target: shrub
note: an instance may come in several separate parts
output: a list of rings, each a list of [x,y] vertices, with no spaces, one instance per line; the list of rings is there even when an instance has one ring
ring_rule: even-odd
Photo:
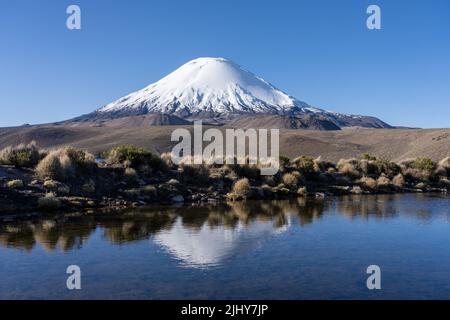
[[[290,158],[286,156],[282,155],[280,155],[279,158],[279,162],[280,166],[288,166],[290,163]]]
[[[146,165],[155,170],[160,171],[166,169],[166,163],[158,156],[143,148],[138,147],[131,145],[122,145],[109,150],[106,154],[106,163],[110,164],[121,165],[137,168],[141,166]]]
[[[48,180],[44,181],[43,187],[46,189],[52,190],[56,190],[58,186],[58,183],[56,181],[49,179],[51,180]]]
[[[54,193],[47,193],[45,196],[38,199],[38,208],[42,210],[46,210],[50,211],[55,210],[59,208],[61,204],[59,199],[56,197]]]
[[[250,189],[251,191],[249,180],[246,178],[244,178],[239,180],[234,184],[233,188],[233,192],[236,196],[246,198],[250,193]]]
[[[372,178],[365,176],[359,180],[359,182],[360,184],[365,187],[371,189],[375,189],[377,186],[377,181]]]
[[[296,158],[292,161],[296,168],[297,168],[304,174],[310,174],[315,172],[314,167],[314,159],[310,157],[305,156],[301,156],[297,158]]]
[[[430,173],[434,171],[436,168],[437,167],[435,162],[428,158],[418,158],[414,160],[410,165],[411,168],[420,170],[425,171]]]
[[[201,165],[183,164],[181,167],[181,176],[184,181],[187,182],[194,184],[201,185],[206,185],[208,181],[209,177],[209,169],[206,165]]]
[[[24,185],[22,180],[16,179],[18,180],[12,180],[7,182],[7,187],[13,189],[18,189],[23,188]]]
[[[360,167],[360,161],[357,159],[342,159],[338,161],[337,168],[339,172],[343,174],[352,178],[356,178],[361,176]]]
[[[272,187],[276,186],[277,182],[276,181],[275,176],[264,176],[263,181],[264,179],[265,184],[271,187]]]
[[[246,164],[244,165],[235,165],[234,164],[233,169],[239,177],[251,179],[259,179],[261,175],[260,174],[260,170],[257,165],[252,165]]]
[[[392,181],[395,186],[399,187],[403,187],[405,185],[405,181],[404,176],[400,173],[394,177]]]
[[[431,175],[431,173],[427,171],[413,168],[405,168],[403,172],[404,176],[405,176],[410,179],[414,180],[427,181],[430,179]]]
[[[439,165],[435,171],[436,175],[444,177],[447,177],[448,173],[447,168],[443,167],[444,166]]]
[[[175,166],[175,165],[172,159],[172,155],[171,152],[165,152],[160,155],[161,160],[163,161],[168,168],[174,168]]]
[[[331,162],[323,160],[322,160],[320,156],[318,158],[314,159],[314,170],[317,172],[326,172],[330,169],[335,169],[335,165]]]
[[[379,177],[376,182],[377,187],[381,188],[385,188],[390,186],[392,184],[390,179],[387,176],[383,175]]]
[[[297,194],[301,195],[302,196],[306,196],[308,193],[307,189],[304,185],[303,187],[301,187],[297,190]]]
[[[298,181],[297,177],[293,174],[289,173],[287,173],[283,175],[282,180],[285,185],[289,187],[293,187],[293,186],[297,185]]]
[[[91,174],[96,167],[95,159],[94,156],[84,151],[70,147],[50,151],[45,158],[40,161],[36,169],[37,175],[44,179],[47,178],[63,181],[86,175]]]
[[[450,157],[447,157],[445,158],[439,162],[438,167],[436,171],[437,174],[441,176],[448,176],[448,175],[450,171]]]
[[[0,164],[8,165],[12,165],[18,167],[33,167],[37,164],[40,159],[40,155],[35,142],[31,142],[29,145],[21,144],[15,147],[8,147],[0,151]]]
[[[376,161],[377,159],[377,157],[375,156],[373,156],[368,153],[365,153],[361,155],[360,158],[362,160],[372,161]]]
[[[447,157],[443,159],[439,162],[439,166],[444,167],[442,168],[450,169],[450,157]]]
[[[398,174],[401,170],[399,166],[395,163],[387,160],[382,159],[378,159],[373,162],[374,167],[375,165],[376,170],[375,174],[379,175],[384,174],[390,177],[392,177]]]
[[[332,167],[330,167],[329,169],[328,167],[327,173],[332,175],[332,174],[336,173],[336,168]]]
[[[450,186],[450,180],[446,178],[440,178],[439,182],[438,183],[439,186],[443,188],[449,188]]]

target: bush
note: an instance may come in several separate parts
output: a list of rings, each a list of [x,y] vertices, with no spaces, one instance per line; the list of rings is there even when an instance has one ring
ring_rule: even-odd
[[[450,157],[447,157],[445,158],[439,162],[438,167],[436,171],[437,174],[441,176],[448,176],[450,171]]]
[[[403,187],[405,185],[405,181],[404,176],[400,173],[394,177],[392,181],[395,186],[399,187]]]
[[[237,165],[232,166],[234,171],[239,177],[251,179],[259,179],[261,176],[261,172],[257,165],[248,165],[250,164],[241,165],[237,164]]]
[[[12,180],[7,182],[7,187],[13,189],[19,189],[23,188],[24,185],[22,180],[16,179],[18,180]]]
[[[377,159],[377,157],[373,156],[368,153],[365,153],[361,155],[360,158],[362,160],[372,161],[376,161]]]
[[[168,168],[174,168],[176,167],[172,159],[172,154],[169,152],[165,152],[160,155],[161,160],[163,161]]]
[[[0,151],[0,164],[7,165],[12,165],[18,167],[35,167],[40,159],[40,155],[35,142],[31,142],[29,145],[22,144],[15,147],[8,147]]]
[[[443,188],[449,188],[450,186],[450,180],[446,178],[440,178],[439,182],[438,183],[439,186]]]
[[[246,178],[244,178],[239,180],[234,184],[233,188],[233,192],[236,196],[246,198],[250,193],[250,189],[251,191],[249,180]]]
[[[297,192],[297,194],[299,194],[301,196],[307,196],[308,192],[306,187],[304,186],[302,187],[300,187]]]
[[[56,181],[49,179],[51,180],[46,180],[43,185],[44,188],[47,189],[52,190],[56,190],[58,187],[58,183]]]
[[[415,181],[417,180],[424,181],[428,181],[431,177],[431,173],[427,171],[414,168],[406,168],[408,169],[404,169],[403,172],[404,176]]]
[[[418,158],[414,160],[410,165],[411,168],[424,171],[431,173],[437,168],[437,166],[435,162],[428,158]]]
[[[374,167],[375,166],[376,170],[375,174],[379,175],[384,174],[388,176],[388,177],[392,177],[396,175],[401,171],[400,166],[393,162],[391,162],[387,160],[382,159],[378,159],[373,162]]]
[[[307,174],[305,175],[311,174],[315,172],[314,167],[314,159],[310,157],[304,156],[300,156],[302,157],[295,158],[292,162],[295,166],[297,168],[302,172],[300,173]]]
[[[183,164],[181,168],[182,169],[181,174],[182,179],[186,182],[193,184],[202,185],[206,185],[209,179],[209,168],[205,165]]]
[[[365,187],[371,189],[376,189],[377,185],[377,181],[372,178],[365,176],[366,177],[362,177],[359,181],[360,184]]]
[[[342,159],[338,161],[337,168],[339,172],[343,174],[352,178],[357,178],[361,176],[361,171],[360,173],[361,167],[361,162],[357,159]]]
[[[280,155],[279,158],[279,162],[280,166],[288,166],[290,163],[290,158],[286,156],[282,155]]]
[[[58,149],[50,152],[45,158],[40,161],[36,169],[38,176],[44,179],[47,178],[63,181],[80,177],[85,175],[92,174],[96,166],[95,159],[93,155],[84,151],[69,147],[66,148]]]
[[[381,188],[385,188],[391,186],[391,184],[392,184],[390,180],[387,176],[383,175],[379,177],[376,182],[377,187]]]
[[[450,169],[450,157],[447,157],[445,158],[439,162],[439,166],[443,167],[447,169]]]
[[[314,170],[317,172],[326,172],[330,169],[335,169],[335,167],[334,163],[328,161],[322,160],[320,156],[318,158],[314,159]]]
[[[283,175],[282,180],[285,185],[289,187],[293,187],[297,185],[298,181],[297,177],[293,174],[289,173],[287,173]]]
[[[167,167],[165,162],[158,156],[143,148],[138,147],[131,145],[122,145],[109,150],[106,154],[106,163],[108,164],[128,166],[130,167],[137,168],[141,166],[148,166],[153,169],[159,171],[165,170]]]

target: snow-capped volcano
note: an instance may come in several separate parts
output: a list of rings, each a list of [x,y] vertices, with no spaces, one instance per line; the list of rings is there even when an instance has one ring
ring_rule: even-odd
[[[241,67],[233,62],[223,58],[198,58],[187,63],[160,80],[144,88],[108,104],[92,113],[72,120],[78,122],[100,121],[102,125],[110,119],[141,115],[170,115],[172,120],[166,124],[171,124],[186,120],[200,119],[221,124],[236,120],[246,116],[274,116],[289,117],[288,121],[276,121],[285,124],[294,123],[293,128],[310,128],[328,130],[332,130],[350,126],[385,128],[390,126],[376,118],[363,116],[348,115],[327,111],[313,107],[285,93],[266,81]],[[264,117],[258,120],[264,125]]]
[[[167,76],[143,89],[135,92],[109,104],[98,110],[100,112],[110,112],[140,110],[144,109],[148,112],[173,113],[187,116],[196,114],[200,112],[209,112],[222,114],[227,113],[277,113],[289,111],[295,108],[308,108],[307,104],[294,99],[261,78],[242,68],[238,65],[224,58],[198,58],[187,63]]]

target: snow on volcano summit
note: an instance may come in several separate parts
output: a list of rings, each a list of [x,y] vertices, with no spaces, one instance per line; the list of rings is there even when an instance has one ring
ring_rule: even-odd
[[[160,80],[144,88],[108,104],[92,113],[74,119],[74,121],[95,121],[99,119],[103,122],[109,119],[148,114],[162,114],[186,120],[202,119],[213,123],[222,124],[242,117],[258,115],[269,116],[275,115],[285,117],[289,122],[302,120],[302,128],[318,121],[326,128],[337,127],[352,127],[387,128],[391,126],[376,118],[364,116],[350,115],[326,111],[309,105],[288,95],[261,78],[246,70],[233,62],[223,58],[198,58],[187,63]]]
[[[306,104],[289,96],[261,78],[242,68],[238,65],[224,58],[198,58],[185,64],[167,76],[143,89],[130,94],[101,108],[98,112],[116,112],[138,110],[154,113],[172,113],[189,115],[201,112],[226,113],[278,113],[288,111],[295,107],[312,109]]]

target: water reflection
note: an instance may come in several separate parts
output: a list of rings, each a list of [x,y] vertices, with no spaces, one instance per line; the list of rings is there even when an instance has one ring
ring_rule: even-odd
[[[47,251],[61,250],[66,251],[82,248],[87,239],[96,231],[100,232],[103,238],[116,245],[149,239],[158,244],[184,265],[200,267],[217,265],[228,257],[253,248],[271,237],[284,232],[294,224],[302,227],[320,220],[327,215],[338,214],[350,219],[391,218],[398,216],[400,212],[421,220],[432,219],[433,213],[428,209],[407,207],[408,201],[398,195],[384,195],[380,196],[353,196],[321,200],[299,198],[291,201],[262,201],[242,203],[231,203],[215,206],[193,207],[156,207],[126,212],[114,213],[55,215],[16,219],[9,217],[0,217],[0,246],[30,251],[39,245]]]

